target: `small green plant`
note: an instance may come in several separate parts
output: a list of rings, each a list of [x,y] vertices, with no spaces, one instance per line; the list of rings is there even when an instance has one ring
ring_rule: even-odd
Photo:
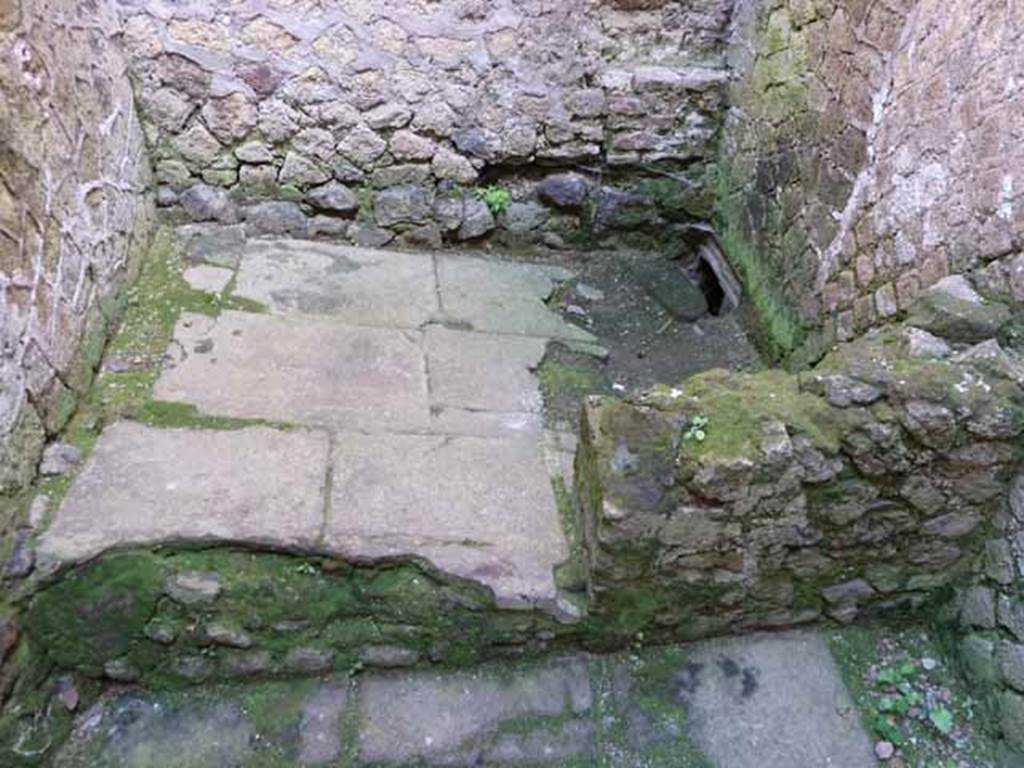
[[[491,185],[484,187],[479,187],[475,190],[477,197],[483,201],[488,207],[493,215],[497,216],[504,212],[508,207],[512,199],[511,193],[505,188],[499,185]]]
[[[886,667],[880,670],[877,677],[877,683],[882,686],[898,686],[916,677],[917,670],[912,663],[905,662],[897,667]]]
[[[683,442],[702,442],[706,439],[709,420],[705,415],[697,415],[691,419],[688,429],[683,435]]]
[[[869,721],[872,730],[878,738],[889,742],[898,747],[904,743],[904,737],[902,732],[892,719],[880,713],[875,713],[870,716]]]
[[[891,742],[898,747],[906,741],[902,726],[909,724],[913,718],[923,718],[926,714],[927,720],[940,734],[948,735],[953,731],[955,720],[953,713],[945,706],[926,708],[924,695],[914,686],[918,679],[918,671],[914,664],[905,662],[896,666],[886,666],[878,671],[874,684],[881,695],[869,713],[869,724],[878,737]]]
[[[298,564],[295,569],[298,574],[309,576],[316,575],[318,569],[312,563],[304,561]]]
[[[952,731],[954,723],[954,717],[950,710],[944,707],[940,707],[930,711],[928,716],[930,721],[942,734],[947,735]]]

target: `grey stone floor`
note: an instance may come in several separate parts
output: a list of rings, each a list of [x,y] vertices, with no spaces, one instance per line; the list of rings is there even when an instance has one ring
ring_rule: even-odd
[[[269,683],[168,694],[112,693],[77,718],[74,734],[55,762],[56,768],[255,768],[259,766],[558,766],[568,768],[866,768],[875,764],[872,750],[823,640],[813,633],[789,633],[607,657],[581,655],[508,665],[487,665],[471,671],[373,673],[356,677]]]
[[[180,319],[153,397],[195,406],[202,415],[257,420],[254,426],[239,430],[157,429],[127,422],[108,427],[38,545],[39,563],[49,568],[89,559],[109,549],[160,544],[226,543],[337,555],[360,561],[407,556],[426,558],[442,571],[489,586],[500,606],[571,610],[558,601],[552,569],[568,556],[548,468],[564,466],[573,446],[569,436],[545,435],[536,369],[550,340],[593,346],[597,339],[550,310],[543,302],[569,273],[555,267],[450,255],[377,251],[303,241],[253,240],[234,252],[210,253],[212,264],[191,267],[185,275],[197,289],[232,292],[267,306],[267,313],[226,311],[216,317],[185,314]]]

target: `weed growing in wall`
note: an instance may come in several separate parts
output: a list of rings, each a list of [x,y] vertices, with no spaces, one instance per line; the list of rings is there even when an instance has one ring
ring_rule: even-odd
[[[475,191],[477,197],[483,201],[488,207],[493,215],[497,216],[506,211],[512,199],[511,194],[509,190],[499,185],[490,185],[485,187],[478,187]]]

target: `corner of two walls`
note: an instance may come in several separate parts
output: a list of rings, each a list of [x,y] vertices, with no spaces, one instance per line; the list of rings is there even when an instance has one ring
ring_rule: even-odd
[[[875,326],[898,319],[922,290],[949,274],[968,273],[983,292],[1024,302],[1024,180],[1024,151],[1016,118],[1024,107],[1022,35],[1024,20],[1020,8],[997,0],[941,2],[934,0],[900,0],[890,3],[784,0],[738,5],[729,52],[735,75],[720,153],[718,227],[760,315],[765,337],[776,356],[798,366],[815,361],[835,340],[849,340]]]
[[[8,536],[16,529],[28,529],[26,493],[37,472],[45,441],[60,432],[91,382],[122,288],[146,248],[154,211],[147,189],[149,173],[140,129],[118,40],[119,22],[110,2],[16,0],[0,5],[0,329],[0,553],[6,561]],[[0,664],[7,657],[16,636],[8,608],[0,598]]]
[[[740,0],[734,16],[730,55],[734,76],[720,150],[716,223],[724,246],[758,311],[764,340],[776,358],[799,370],[815,362],[837,342],[853,341],[870,330],[906,320],[908,310],[926,289],[949,276],[960,275],[984,298],[1008,305],[1019,323],[1024,296],[1024,150],[1019,117],[1024,111],[1024,5],[993,0],[895,0],[887,3],[823,0]],[[980,697],[988,703],[1010,746],[1024,753],[1024,477],[1018,464],[1003,515],[996,516],[984,551],[945,612],[951,640]]]

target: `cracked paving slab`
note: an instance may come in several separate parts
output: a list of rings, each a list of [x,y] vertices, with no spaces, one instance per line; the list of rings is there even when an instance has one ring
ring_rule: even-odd
[[[132,422],[120,422],[105,429],[87,463],[75,480],[49,528],[41,536],[36,555],[43,568],[88,560],[108,550],[162,544],[214,544],[237,543],[279,550],[309,550],[316,549],[323,523],[324,487],[330,442],[325,434],[304,430],[278,430],[260,426],[230,431],[155,428]]]
[[[330,431],[334,454],[328,459],[324,434],[251,428],[237,432],[165,431],[125,423],[108,428],[46,535],[42,551],[57,560],[89,558],[111,548],[179,542],[225,542],[330,553],[360,562],[405,557],[426,560],[440,571],[490,587],[501,607],[545,609],[566,620],[574,614],[559,600],[552,570],[569,556],[549,475],[558,467],[545,461],[542,399],[535,371],[550,339],[589,341],[593,338],[549,309],[543,302],[569,273],[556,267],[425,253],[386,252],[290,240],[245,242],[234,284],[234,295],[268,304],[269,314],[225,311],[215,318],[189,313],[179,318],[165,364],[152,392],[155,399],[190,404],[207,416],[259,419]],[[220,282],[231,273],[194,266],[192,278]],[[331,464],[333,488],[324,499]],[[330,505],[326,524],[320,502]]]
[[[437,273],[443,314],[449,323],[458,323],[477,331],[499,334],[530,336],[595,344],[597,338],[583,329],[569,323],[545,304],[559,283],[570,278],[573,274],[556,266],[490,260],[456,256],[438,256]]]
[[[422,334],[417,331],[353,326],[322,318],[292,318],[228,311],[215,320],[201,315],[184,315],[177,324],[171,358],[154,387],[155,398],[190,403],[206,414],[243,418],[261,418],[308,425],[325,425],[365,430],[428,430],[430,423]]]
[[[550,480],[535,439],[493,439],[472,437],[344,434],[337,437],[333,460],[333,484],[324,541],[328,551],[356,561],[409,556],[425,557],[442,571],[483,584],[493,591],[499,607],[554,607],[558,597],[552,569],[569,557]]]
[[[544,339],[525,337],[510,337],[450,330],[439,326],[426,328],[426,345],[432,406],[451,407],[482,411],[538,413],[542,410],[542,399],[538,380],[534,372],[544,358],[546,343]]]
[[[532,435],[539,439],[543,431],[544,425],[543,414],[536,412],[504,411],[486,411],[433,405],[431,409],[431,432],[439,434],[484,437],[519,437]]]
[[[257,301],[271,308],[273,313],[327,315],[354,324],[406,328],[418,328],[437,316],[439,307],[435,279],[433,258],[430,254],[373,250],[292,240],[251,240],[245,245],[233,295]]]

